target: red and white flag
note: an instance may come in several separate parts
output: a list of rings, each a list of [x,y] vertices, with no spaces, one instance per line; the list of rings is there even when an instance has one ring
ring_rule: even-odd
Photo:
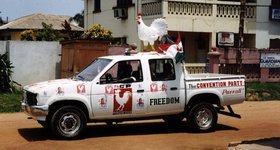
[[[176,59],[176,63],[183,61],[185,57],[184,54],[183,47],[182,45],[180,33],[178,31],[178,37],[176,42],[175,43],[159,44],[159,48],[164,52],[169,55],[170,55]]]

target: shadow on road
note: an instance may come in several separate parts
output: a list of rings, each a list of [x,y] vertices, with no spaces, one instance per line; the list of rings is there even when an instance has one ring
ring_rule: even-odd
[[[49,132],[42,127],[43,128],[28,128],[18,129],[19,134],[23,137],[28,141],[42,141],[50,139],[51,136]]]
[[[81,139],[86,138],[93,138],[102,137],[117,136],[138,135],[162,134],[182,133],[193,134],[191,133],[198,134],[207,134],[205,133],[198,133],[191,130],[187,127],[186,122],[182,122],[181,124],[172,126],[173,125],[167,125],[166,123],[162,122],[149,122],[145,123],[141,122],[141,123],[118,124],[113,125],[97,124],[90,124],[82,135]],[[28,141],[35,141],[54,140],[58,140],[53,137],[53,136],[50,131],[48,131],[43,128],[26,128],[22,129],[18,129],[19,134],[23,137]],[[221,124],[218,124],[216,130],[216,131],[225,130],[239,130],[237,128]]]
[[[280,137],[271,137],[273,138],[268,138],[253,140],[248,140],[242,141],[239,143],[230,143],[229,146],[229,150],[242,149],[273,149],[280,149]]]
[[[87,132],[84,135],[85,138],[96,137],[120,136],[133,135],[140,135],[159,134],[163,134],[182,133],[187,133],[192,134],[190,133],[200,134],[200,133],[193,131],[187,127],[186,122],[182,122],[181,124],[172,126],[173,125],[167,125],[166,123],[162,122],[147,122],[149,123],[145,123],[125,124],[120,124],[108,126],[104,125],[96,125],[88,126]],[[216,131],[223,130],[238,130],[237,128],[231,127],[226,125],[218,124],[217,127]]]

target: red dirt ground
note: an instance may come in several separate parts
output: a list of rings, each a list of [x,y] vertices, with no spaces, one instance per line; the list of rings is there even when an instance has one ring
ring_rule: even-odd
[[[109,126],[102,124],[89,124],[82,139],[71,141],[57,140],[49,133],[40,126],[36,121],[25,119],[28,117],[23,113],[6,113],[0,114],[0,127],[1,131],[0,142],[0,149],[17,150],[17,149],[34,150],[40,149],[45,150],[54,149],[77,149],[112,150],[110,149],[119,150],[127,149],[146,150],[152,150],[156,149],[165,150],[203,149],[227,149],[229,143],[236,141],[251,140],[263,138],[280,137],[280,101],[271,101],[267,102],[245,102],[241,104],[233,106],[234,111],[242,116],[242,119],[238,119],[220,115],[216,132],[206,133],[192,133],[186,126],[185,120],[178,126],[174,127],[168,126],[161,120],[138,121],[132,122],[125,122],[120,124]]]

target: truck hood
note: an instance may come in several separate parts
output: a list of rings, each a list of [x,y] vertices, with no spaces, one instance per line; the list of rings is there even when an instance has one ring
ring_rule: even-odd
[[[26,93],[30,92],[36,94],[37,104],[38,105],[44,105],[50,98],[67,97],[75,95],[85,95],[89,94],[86,92],[90,92],[91,84],[91,82],[87,81],[76,80],[70,79],[62,79],[58,80],[53,80],[42,82],[32,84],[24,87],[24,93]]]
[[[58,89],[57,93],[58,92],[60,92],[59,89],[60,88],[69,87],[83,82],[81,81],[77,81],[70,79],[61,79],[57,80],[52,80],[41,82],[36,83],[28,85],[24,87],[24,90],[34,93],[41,93],[39,92],[53,89]]]

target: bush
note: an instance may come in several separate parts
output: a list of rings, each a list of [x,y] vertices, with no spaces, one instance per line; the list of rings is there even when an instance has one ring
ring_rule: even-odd
[[[20,33],[21,39],[22,40],[31,41],[35,41],[36,39],[36,33],[32,30],[25,30]]]
[[[85,36],[82,38],[91,39],[103,39],[108,40],[110,39],[112,35],[112,31],[109,30],[104,28],[99,24],[93,24],[91,28],[86,31],[85,32],[83,36]]]
[[[43,28],[39,30],[26,30],[22,31],[20,35],[21,35],[21,40],[32,41],[57,41],[62,40],[62,36],[59,33],[59,32],[53,29],[53,25],[51,24],[49,24],[49,25],[43,22],[42,23]]]
[[[0,53],[0,92],[13,92],[13,83],[11,79],[12,72],[12,68],[15,68],[11,65],[13,64],[8,60],[8,53],[6,53],[2,55]]]

